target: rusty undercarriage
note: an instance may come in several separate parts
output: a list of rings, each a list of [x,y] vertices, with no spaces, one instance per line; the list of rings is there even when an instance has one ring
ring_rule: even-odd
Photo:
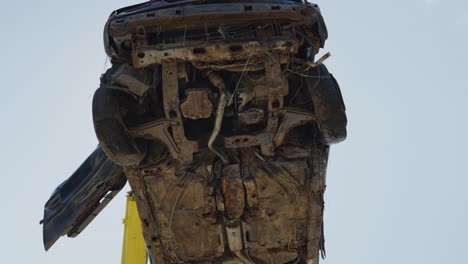
[[[94,126],[101,146],[108,158],[123,169],[136,199],[149,254],[154,263],[318,263],[320,252],[324,253],[323,219],[325,179],[329,145],[343,141],[346,137],[346,114],[338,84],[322,63],[326,56],[316,62],[315,56],[324,44],[328,34],[319,9],[315,4],[290,0],[246,1],[153,1],[117,10],[109,18],[104,35],[106,51],[112,61],[112,67],[101,77],[101,87],[96,91],[93,102]]]

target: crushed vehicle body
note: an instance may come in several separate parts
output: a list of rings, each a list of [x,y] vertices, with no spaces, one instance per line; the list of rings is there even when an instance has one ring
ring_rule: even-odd
[[[99,146],[69,178],[57,187],[45,205],[44,212],[44,218],[40,221],[43,226],[43,240],[46,251],[62,236],[67,235],[70,237],[74,237],[78,235],[112,199],[125,185],[127,181],[121,167],[108,159]]]
[[[93,123],[99,143],[108,158],[124,171],[136,200],[148,253],[154,263],[319,263],[320,253],[324,254],[323,213],[326,170],[330,145],[343,141],[346,137],[347,120],[340,87],[323,63],[327,55],[317,60],[315,56],[325,44],[327,30],[318,6],[307,2],[287,0],[233,1],[208,1],[183,0],[179,1],[152,1],[120,9],[111,14],[104,30],[104,42],[107,55],[111,58],[112,66],[101,78],[101,84],[93,98]]]

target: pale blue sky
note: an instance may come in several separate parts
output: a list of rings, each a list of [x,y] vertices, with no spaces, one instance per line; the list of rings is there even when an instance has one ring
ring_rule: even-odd
[[[329,166],[325,224],[328,257],[323,264],[417,264],[467,264],[468,254],[468,138],[468,66],[468,2],[464,0],[398,0],[390,1],[358,0],[354,1],[322,0],[316,2],[320,5],[328,27],[330,36],[325,49],[333,55],[326,63],[340,83],[348,110],[349,136],[346,142],[332,147]],[[67,1],[48,0],[42,1],[4,1],[0,23],[2,57],[5,61],[0,66],[3,102],[0,106],[1,134],[0,166],[3,170],[3,186],[0,196],[3,205],[0,219],[2,263],[81,264],[120,263],[122,235],[122,221],[125,200],[122,192],[77,239],[62,238],[47,254],[42,249],[42,228],[38,223],[42,216],[43,205],[55,187],[72,173],[94,148],[97,143],[92,126],[91,103],[93,93],[106,66],[106,59],[102,45],[102,29],[108,15],[112,10],[138,1]]]

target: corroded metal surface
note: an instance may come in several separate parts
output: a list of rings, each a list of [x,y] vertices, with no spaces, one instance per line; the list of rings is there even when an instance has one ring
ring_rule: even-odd
[[[298,43],[288,41],[281,40],[268,43],[263,43],[255,41],[250,41],[243,43],[237,43],[209,45],[187,47],[173,48],[165,50],[159,50],[147,47],[143,47],[138,49],[133,52],[133,63],[136,68],[144,67],[153,64],[160,64],[164,60],[170,59],[175,60],[175,59],[195,62],[218,61],[233,61],[246,60],[250,57],[261,57],[265,52],[290,53],[296,53],[298,48]]]
[[[241,176],[241,169],[239,164],[232,165],[228,165],[223,168],[222,181],[222,192],[224,197],[224,201],[226,210],[226,216],[230,219],[239,219],[242,215],[244,211],[245,202],[244,197],[245,197],[245,193]]]
[[[94,112],[95,130],[101,145],[114,147],[107,155],[113,162],[123,166],[137,203],[145,240],[153,263],[197,263],[252,264],[318,263],[319,253],[324,252],[323,216],[326,164],[329,144],[343,140],[346,135],[346,114],[338,84],[322,63],[326,56],[316,62],[314,57],[325,42],[327,31],[318,7],[305,1],[293,0],[262,0],[245,2],[180,0],[176,1],[152,1],[118,10],[111,15],[105,28],[105,47],[113,65],[101,78],[102,87],[98,90],[96,104],[100,111]],[[122,159],[133,153],[139,153],[135,159]]]
[[[224,251],[223,240],[220,224],[211,216],[215,213],[214,198],[206,183],[209,177],[205,166],[210,163],[209,159],[201,161],[203,165],[197,168],[178,168],[177,162],[168,156],[162,158],[158,163],[147,168],[133,169],[126,169],[132,189],[137,189],[136,195],[139,206],[140,217],[142,218],[145,241],[151,240],[149,250],[151,256],[156,255],[160,258],[163,258],[165,262],[154,261],[160,263],[170,263],[184,261],[202,261],[207,255],[213,258],[220,257]]]
[[[137,192],[142,205],[141,216],[145,219],[153,219],[152,224],[143,225],[144,234],[155,234],[149,248],[150,255],[170,263],[317,263],[320,251],[324,249],[322,224],[327,146],[320,144],[315,108],[308,93],[311,87],[303,88],[307,71],[302,67],[318,67],[322,61],[314,63],[310,61],[323,44],[327,34],[318,7],[291,1],[275,3],[208,3],[201,7],[187,0],[176,7],[168,3],[152,4],[118,12],[108,23],[107,33],[115,45],[107,50],[118,61],[130,62],[135,68],[151,69],[154,65],[162,65],[161,101],[165,119],[147,123],[131,130],[133,137],[162,141],[155,146],[170,152],[165,157],[157,158],[150,153],[165,153],[153,145],[146,159],[135,168],[127,168],[132,188],[145,190]]]
[[[201,119],[208,118],[211,116],[213,109],[213,105],[209,99],[209,95],[208,90],[204,89],[191,89],[187,91],[187,97],[185,101],[181,103],[180,107],[182,113],[185,118],[196,119]]]
[[[193,156],[193,152],[197,149],[196,143],[188,141],[185,135],[184,130],[181,112],[180,111],[179,91],[178,80],[178,70],[177,63],[173,62],[166,62],[162,64],[163,79],[162,77],[163,84],[162,91],[163,95],[164,111],[167,119],[178,123],[171,126],[172,130],[172,134],[175,142],[179,147],[178,159],[183,163],[191,163]]]
[[[318,259],[322,235],[323,193],[325,186],[325,157],[326,148],[316,151],[307,148],[299,159],[283,151],[284,159],[277,160],[262,156],[253,149],[246,149],[236,156],[244,163],[242,168],[237,165],[221,166],[221,170],[212,177],[210,171],[213,167],[214,155],[195,155],[195,167],[178,168],[177,164],[170,156],[162,157],[157,163],[145,168],[126,170],[131,186],[136,192],[140,215],[143,220],[143,229],[149,244],[149,253],[160,260],[162,255],[165,262],[158,263],[194,262],[199,263],[213,263],[213,260],[229,259],[229,252],[225,251],[226,246],[232,252],[241,254],[237,259],[247,258],[253,263],[287,263],[298,258]],[[215,184],[209,184],[213,179]],[[201,156],[206,157],[200,161]]]

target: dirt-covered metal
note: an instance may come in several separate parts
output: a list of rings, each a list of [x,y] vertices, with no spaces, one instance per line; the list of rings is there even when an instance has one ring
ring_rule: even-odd
[[[314,4],[297,0],[259,0],[255,1],[213,0],[186,0],[182,1],[151,1],[112,12],[105,27],[104,38],[106,52],[112,60],[112,67],[101,77],[101,86],[95,96],[93,116],[98,139],[109,158],[123,168],[136,200],[146,244],[153,263],[257,263],[261,264],[318,263],[321,251],[324,255],[323,215],[326,167],[330,145],[346,139],[346,113],[339,85],[323,64],[329,53],[315,60],[327,37],[327,31],[319,8]]]

